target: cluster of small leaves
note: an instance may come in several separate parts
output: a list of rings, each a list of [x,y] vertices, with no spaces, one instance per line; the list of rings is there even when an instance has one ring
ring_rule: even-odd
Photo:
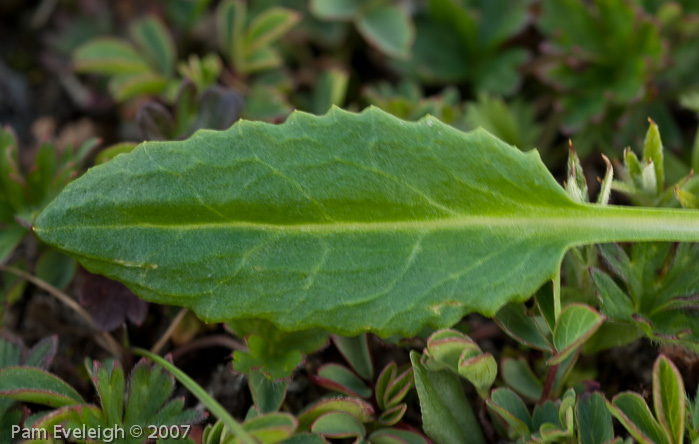
[[[226,323],[228,327],[237,337],[244,338],[249,351],[234,351],[232,365],[233,371],[249,374],[254,371],[262,372],[268,378],[274,380],[288,378],[296,368],[300,366],[304,361],[306,354],[314,352],[326,346],[328,342],[328,333],[317,329],[292,332],[282,331],[270,322],[261,320],[237,320]]]
[[[388,56],[400,59],[405,59],[409,58],[415,35],[414,25],[410,16],[399,2],[391,0],[383,0],[368,2],[360,0],[311,0],[309,7],[314,16],[323,20],[345,22],[352,22],[367,42]]]
[[[29,170],[25,172],[20,166],[18,139],[10,128],[1,128],[0,134],[0,263],[5,262],[15,248],[29,231],[35,217],[62,189],[70,181],[77,177],[84,159],[99,142],[95,139],[89,140],[76,149],[67,146],[61,153],[52,143],[43,143],[37,152]]]
[[[152,94],[171,97],[179,83],[175,77],[175,68],[177,57],[175,43],[162,21],[152,15],[133,22],[129,29],[129,40],[111,37],[103,37],[89,41],[75,50],[73,58],[75,69],[79,72],[100,74],[109,76],[109,90],[116,100],[123,101],[142,95]],[[203,64],[202,68],[217,70],[216,67]]]
[[[57,336],[42,339],[30,349],[27,349],[20,339],[0,337],[0,376],[6,369],[23,366],[40,370],[46,370],[52,362],[57,350]],[[14,399],[2,397],[0,401],[0,440],[4,442],[11,442],[12,426],[20,423],[28,415],[28,410],[16,403]]]
[[[0,371],[0,401],[18,401],[51,407],[55,410],[38,412],[23,419],[26,428],[43,429],[51,436],[58,425],[62,426],[64,430],[87,428],[94,430],[102,430],[117,427],[127,431],[133,426],[141,426],[145,432],[148,425],[174,427],[200,422],[205,417],[202,413],[184,408],[184,397],[168,401],[174,388],[174,378],[161,368],[149,365],[143,360],[139,361],[133,369],[127,384],[123,369],[119,361],[109,360],[103,363],[96,361],[86,361],[87,370],[99,399],[99,405],[87,403],[75,389],[58,377],[34,366],[33,360],[25,360],[22,365],[7,366]],[[143,442],[143,438],[125,432],[123,437],[116,434],[114,442],[123,444]],[[55,340],[49,357],[55,352]],[[193,443],[190,437],[181,442]],[[159,443],[169,442],[166,439],[157,439]],[[21,422],[14,421],[13,426]]]
[[[272,45],[290,29],[296,25],[301,18],[299,14],[289,9],[278,7],[269,8],[253,18],[249,16],[246,2],[237,0],[228,0],[221,3],[216,12],[218,31],[219,45],[222,52],[235,71],[243,75],[248,75],[253,73],[278,67],[282,65],[282,59]]]
[[[690,439],[695,443],[698,436],[695,422],[690,423],[690,427],[684,427],[687,420],[687,402],[683,379],[675,365],[668,358],[661,354],[656,360],[653,368],[652,379],[652,388],[654,415],[640,394],[630,392],[625,392],[615,395],[611,402],[607,401],[608,408],[614,416],[622,425],[638,442],[652,444],[682,444],[685,440],[685,432],[688,431]]]
[[[517,88],[521,79],[517,68],[528,59],[528,51],[521,47],[505,48],[505,43],[524,28],[529,20],[526,1],[513,4],[506,1],[471,0],[467,1],[429,0],[426,13],[415,17],[416,37],[411,60],[397,64],[398,68],[408,76],[415,77],[429,83],[451,83],[467,81],[473,86],[473,90],[481,93],[512,94]]]

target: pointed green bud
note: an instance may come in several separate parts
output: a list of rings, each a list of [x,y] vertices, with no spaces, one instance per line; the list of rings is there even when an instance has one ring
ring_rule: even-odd
[[[663,147],[657,124],[653,120],[648,118],[650,125],[645,137],[643,157],[643,163],[652,162],[655,171],[656,187],[656,195],[660,195],[663,191],[664,183]],[[645,183],[645,175],[644,177],[644,185]]]
[[[624,165],[629,175],[633,182],[633,184],[640,188],[641,185],[641,164],[638,158],[634,152],[628,146],[624,152]]]
[[[589,201],[588,194],[588,189],[582,166],[578,156],[573,147],[571,140],[569,138],[569,155],[567,172],[568,178],[565,184],[565,188],[571,198],[577,202],[582,203]]]
[[[606,164],[606,173],[604,178],[601,182],[601,188],[597,199],[597,203],[601,205],[607,205],[609,200],[613,178],[613,168],[610,161],[603,153],[602,156]]]
[[[464,357],[460,360],[458,370],[459,375],[463,377],[473,384],[481,398],[488,399],[488,393],[497,375],[497,364],[493,356],[489,353],[481,354],[474,357],[466,358]]]
[[[652,195],[656,195],[657,191],[657,186],[658,180],[656,174],[656,170],[653,161],[649,159],[648,163],[643,166],[641,173],[641,186],[643,191]]]

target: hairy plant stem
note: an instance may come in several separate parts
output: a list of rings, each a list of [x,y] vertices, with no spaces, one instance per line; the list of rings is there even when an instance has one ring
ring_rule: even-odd
[[[70,308],[84,320],[94,330],[99,331],[100,335],[94,337],[97,343],[112,355],[123,359],[124,355],[124,349],[108,332],[100,330],[94,323],[89,313],[75,301],[72,297],[45,281],[29,273],[11,266],[0,265],[0,271],[4,271],[15,275],[27,281],[44,290]]]

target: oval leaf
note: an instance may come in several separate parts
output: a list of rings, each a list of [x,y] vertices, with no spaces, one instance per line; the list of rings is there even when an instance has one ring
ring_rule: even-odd
[[[382,336],[394,334],[412,335],[426,325],[449,326],[474,310],[491,317],[505,302],[526,300],[545,282],[555,275],[565,251],[573,245],[602,242],[650,240],[699,241],[699,211],[613,207],[574,203],[548,172],[535,151],[525,154],[480,129],[466,134],[429,117],[415,123],[402,121],[375,108],[356,115],[335,108],[320,118],[296,111],[282,126],[241,121],[225,132],[201,131],[185,142],[145,142],[132,151],[94,168],[68,186],[38,217],[33,229],[42,240],[77,258],[87,269],[121,281],[146,300],[189,307],[203,320],[215,322],[241,318],[264,318],[289,331],[319,326],[335,333],[350,335],[372,330]]]
[[[374,414],[374,410],[371,404],[358,398],[342,397],[335,397],[323,399],[304,409],[298,416],[299,426],[299,430],[307,430],[318,417],[326,413],[338,411],[350,414],[362,423],[369,422]]]
[[[556,324],[553,334],[553,341],[557,354],[546,363],[550,364],[556,364],[560,363],[564,360],[587,340],[602,325],[604,318],[598,312],[589,306],[578,304],[571,304],[563,310]]]
[[[420,363],[420,355],[415,352],[411,352],[410,356],[413,367],[416,386],[420,402],[420,406],[424,432],[438,444],[460,443],[469,444],[478,444],[485,443],[479,424],[468,401],[464,395],[461,383],[456,375],[447,371],[432,371]]]
[[[408,58],[410,54],[410,48],[415,37],[415,31],[414,26],[410,19],[409,15],[398,6],[387,5],[373,10],[361,16],[357,22],[357,28],[362,35],[372,44],[381,51],[386,54],[393,57],[404,59]]]
[[[349,396],[355,396],[363,398],[369,398],[373,391],[356,375],[350,370],[343,366],[338,364],[331,363],[321,366],[318,370],[317,376],[311,378],[315,383],[327,389],[336,391]]]
[[[366,380],[371,380],[373,377],[373,364],[368,341],[369,339],[367,334],[362,334],[355,337],[346,337],[334,335],[331,336],[332,340],[336,347],[351,366],[354,371],[361,377]]]
[[[614,397],[612,402],[607,401],[607,406],[612,414],[637,441],[644,444],[671,444],[658,423],[652,415],[650,410],[644,400],[638,394],[631,392],[624,392]]]
[[[662,427],[673,444],[682,444],[684,437],[685,405],[685,392],[684,383],[681,375],[675,365],[665,356],[661,354],[655,361],[653,372],[653,396],[655,413]]]
[[[144,73],[150,70],[148,63],[136,50],[132,45],[123,41],[112,38],[101,38],[92,40],[76,49],[73,55],[74,67],[77,71],[106,74],[125,74]]]
[[[59,407],[83,403],[85,402],[76,391],[61,379],[45,371],[32,367],[8,367],[0,370],[0,398],[7,398],[55,407]]]
[[[365,433],[365,428],[355,417],[347,413],[341,412],[331,412],[322,415],[314,421],[311,427],[312,432],[317,433],[323,436],[331,438],[363,437]]]

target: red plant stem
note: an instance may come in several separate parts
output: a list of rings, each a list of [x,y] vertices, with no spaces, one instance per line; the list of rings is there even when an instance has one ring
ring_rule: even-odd
[[[551,393],[560,364],[557,364],[549,367],[544,387],[543,386],[542,394],[537,404],[543,404],[549,397]]]

